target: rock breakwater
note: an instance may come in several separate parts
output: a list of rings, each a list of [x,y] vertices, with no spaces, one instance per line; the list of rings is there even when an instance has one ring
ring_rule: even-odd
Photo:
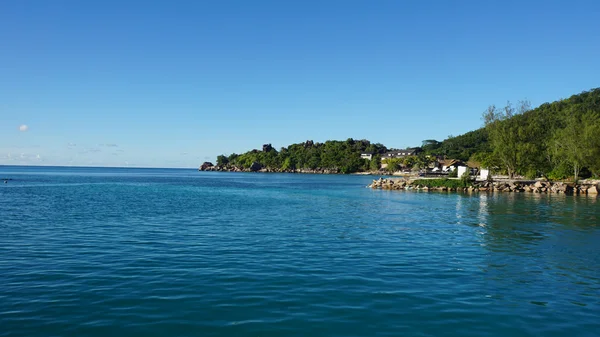
[[[414,180],[381,178],[372,182],[368,187],[373,189],[394,190],[410,190],[433,191],[477,192],[511,192],[518,193],[522,192],[541,193],[585,194],[592,195],[597,195],[600,188],[597,181],[585,182],[578,184],[563,182],[533,181],[520,181],[516,180],[508,181],[473,181],[464,183],[459,180],[441,179],[422,179]]]

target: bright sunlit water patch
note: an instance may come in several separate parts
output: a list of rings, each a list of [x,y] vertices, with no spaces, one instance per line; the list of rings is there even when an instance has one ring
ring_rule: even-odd
[[[274,174],[203,173],[187,170],[0,167],[0,176],[13,179],[0,188],[0,336],[376,336],[493,336],[550,335],[597,336],[600,332],[600,199],[532,194],[464,194],[366,190],[370,177]]]

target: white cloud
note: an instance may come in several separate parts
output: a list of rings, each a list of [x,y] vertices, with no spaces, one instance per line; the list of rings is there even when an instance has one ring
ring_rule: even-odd
[[[26,125],[24,124],[19,126],[19,130],[20,132],[24,132],[28,131],[29,127]]]

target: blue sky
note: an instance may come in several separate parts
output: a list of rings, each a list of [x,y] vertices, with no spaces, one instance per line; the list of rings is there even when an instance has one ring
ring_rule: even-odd
[[[276,148],[307,140],[364,138],[393,147],[417,146],[425,139],[442,139],[481,127],[481,114],[488,105],[527,99],[535,106],[600,86],[600,25],[600,1],[351,1],[113,1],[9,0],[0,2],[0,164],[177,167],[194,167],[223,153],[239,153],[271,142]]]

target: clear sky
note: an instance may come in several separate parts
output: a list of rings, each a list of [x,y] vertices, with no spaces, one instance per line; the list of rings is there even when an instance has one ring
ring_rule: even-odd
[[[271,142],[276,148],[307,140],[363,138],[392,147],[418,146],[425,139],[442,139],[481,127],[481,114],[488,105],[527,99],[535,106],[600,86],[600,1],[485,1],[417,0],[229,1],[3,0],[0,4],[0,164],[177,167],[194,167],[221,154],[239,153]]]

